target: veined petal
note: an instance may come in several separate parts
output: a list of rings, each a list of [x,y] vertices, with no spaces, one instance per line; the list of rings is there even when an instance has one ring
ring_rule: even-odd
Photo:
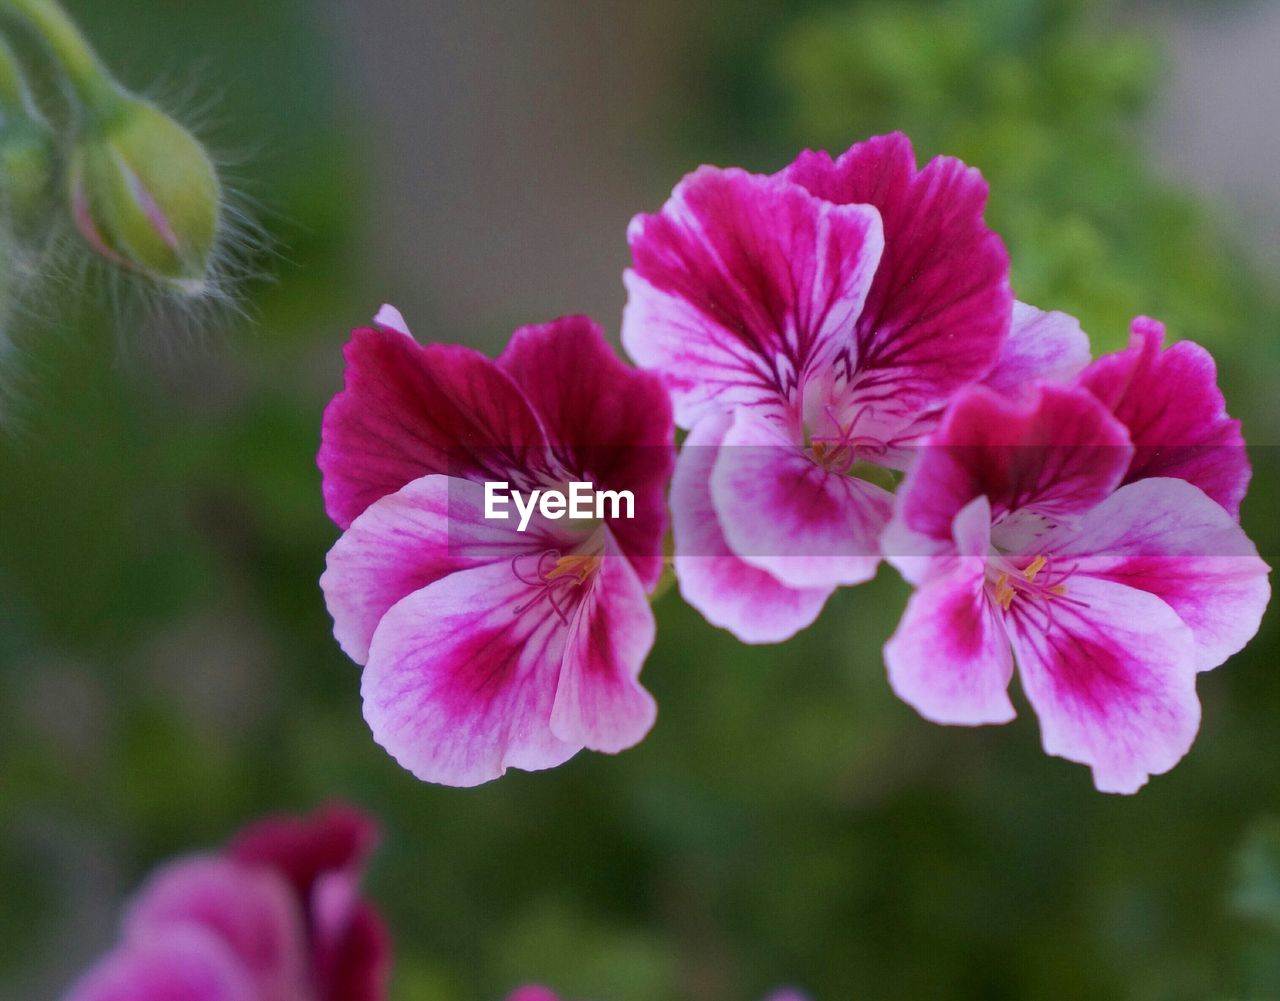
[[[988,497],[997,526],[1009,514],[1026,512],[1058,521],[1081,516],[1113,491],[1119,483],[1133,453],[1125,429],[1089,394],[1073,387],[1042,384],[1022,399],[1012,401],[982,386],[964,390],[948,410],[937,432],[924,444],[899,493],[899,516],[911,530],[939,539],[950,538],[955,515],[976,496]]]
[[[635,566],[646,589],[653,590],[662,571],[662,541],[666,531],[666,488],[674,463],[674,438],[670,400],[658,376],[637,370],[625,365],[606,343],[599,327],[587,317],[575,316],[517,330],[497,363],[519,384],[544,425],[549,442],[566,469],[605,490],[630,490],[634,497],[634,517],[605,518],[611,532]]]
[[[309,996],[306,943],[308,934],[301,911],[282,877],[269,869],[250,867],[221,857],[195,857],[172,862],[151,876],[130,906],[124,920],[125,939],[142,943],[176,925],[204,929],[220,937],[254,979],[261,1001],[292,1001]]]
[[[744,561],[767,572],[789,587],[817,588],[860,583],[873,577],[879,562],[879,538],[892,512],[892,495],[870,482],[824,469],[792,442],[766,415],[742,408],[738,409],[718,451],[711,477],[711,496],[728,548]]]
[[[1200,708],[1195,689],[1195,651],[1190,630],[1164,601],[1143,591],[1076,572],[1070,578],[1064,598],[1042,603],[1013,602],[1014,613],[1006,617],[1024,690],[1039,718],[1045,752],[1091,766],[1096,787],[1103,792],[1133,793],[1151,776],[1168,771],[1188,752],[1199,726]]]
[[[507,562],[521,554],[536,551],[550,544],[540,530],[541,520],[533,522],[525,533],[518,532],[516,519],[489,520],[484,518],[484,487],[481,483],[440,475],[420,477],[374,503],[357,518],[329,552],[320,584],[342,649],[357,663],[364,664],[375,629],[385,613],[404,597],[453,572],[490,563]]]
[[[1182,479],[1152,478],[1123,486],[1086,516],[1077,533],[1048,543],[1056,558],[1079,565],[1082,572],[1154,594],[1170,606],[1193,633],[1198,670],[1212,669],[1243,648],[1256,633],[1270,598],[1269,569],[1235,520],[1201,490]]]
[[[895,693],[927,719],[937,723],[971,725],[1008,722],[1016,716],[1007,692],[1013,669],[1008,637],[997,613],[985,594],[983,559],[959,560],[951,574],[933,579],[912,595],[900,624],[884,648],[890,683]]]
[[[562,741],[613,754],[639,743],[652,726],[657,712],[653,698],[638,682],[639,673],[654,643],[656,629],[654,617],[641,582],[614,539],[606,533],[605,548],[598,571],[573,614],[551,717],[551,731]]]
[[[491,360],[466,346],[434,344],[423,346],[391,327],[356,330],[346,347],[345,389],[332,400],[325,412],[319,458],[327,513],[343,529],[373,502],[426,474],[438,473],[477,479],[505,479],[537,462],[546,442],[541,426],[518,385]]]
[[[628,231],[635,267],[624,276],[629,295],[623,321],[623,345],[640,366],[657,370],[672,394],[677,422],[687,428],[710,412],[791,399],[807,374],[852,347],[852,334],[884,245],[878,212],[867,206],[835,206],[784,180],[752,175],[741,170],[704,167],[682,180],[660,214],[636,216]]]
[[[671,487],[671,505],[675,547],[674,569],[683,598],[714,625],[724,628],[746,643],[775,643],[787,639],[814,621],[834,587],[799,589],[786,587],[770,574],[744,562],[729,550],[712,501],[710,483],[719,447],[732,419],[728,414],[706,417],[692,428],[680,451]]]
[[[994,369],[982,382],[997,393],[1013,397],[1022,396],[1036,381],[1067,382],[1075,378],[1090,362],[1090,344],[1077,319],[1066,313],[1043,311],[1020,302],[1015,302],[1009,338],[1004,344]]]
[[[1096,360],[1080,375],[1080,384],[1092,391],[1128,428],[1136,450],[1124,482],[1132,482],[1148,477],[1171,477],[1183,479],[1197,486],[1237,518],[1251,475],[1240,423],[1228,416],[1212,356],[1201,346],[1185,340],[1161,351],[1165,331],[1163,323],[1141,316],[1133,321],[1129,348]]]
[[[509,564],[493,564],[451,574],[402,599],[382,619],[374,635],[361,683],[365,715],[376,741],[420,780],[467,787],[498,778],[509,766],[532,771],[561,764],[582,748],[555,738],[549,725],[568,631],[545,587],[521,578]]]
[[[249,973],[220,937],[206,929],[185,925],[174,925],[159,930],[145,939],[126,943],[104,957],[70,989],[64,1001],[259,1001],[263,996]]]
[[[978,171],[953,158],[938,157],[918,171],[910,140],[897,133],[857,143],[835,161],[826,153],[806,152],[780,174],[833,204],[872,204],[883,218],[885,250],[857,324],[855,369],[863,393],[876,385],[893,394],[886,404],[908,400],[916,408],[942,402],[950,392],[991,372],[1008,332],[1013,299],[1008,280],[1008,256],[1000,239],[983,221],[988,187]]]

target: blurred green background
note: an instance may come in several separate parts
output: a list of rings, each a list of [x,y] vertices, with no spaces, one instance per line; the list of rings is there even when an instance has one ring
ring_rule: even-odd
[[[592,1001],[752,1001],[780,982],[805,986],[818,1001],[937,998],[1280,999],[1280,637],[1271,618],[1248,650],[1201,681],[1205,723],[1190,757],[1133,799],[1097,795],[1084,768],[1042,755],[1034,717],[981,731],[932,727],[891,695],[879,656],[907,592],[891,572],[832,601],[815,627],[784,647],[746,649],[667,595],[659,600],[659,640],[643,677],[660,702],[659,724],[642,746],[615,759],[585,753],[562,768],[463,791],[417,784],[374,745],[360,716],[357,670],[334,645],[316,581],[337,531],[324,517],[314,461],[322,407],[341,382],[341,343],[384,299],[399,303],[419,337],[498,347],[514,325],[588,309],[616,334],[628,216],[657,208],[681,173],[705,161],[776,170],[805,145],[839,150],[874,131],[907,130],[922,157],[948,151],[982,168],[993,188],[989,219],[1009,243],[1019,298],[1079,315],[1099,351],[1122,346],[1132,314],[1150,313],[1216,352],[1232,410],[1253,443],[1280,443],[1280,285],[1261,263],[1278,259],[1262,215],[1173,181],[1183,98],[1209,91],[1177,77],[1175,56],[1227,22],[1280,37],[1276,4],[1091,5],[1054,0],[841,3],[707,0],[406,3],[297,0],[83,0],[68,3],[124,80],[192,114],[277,242],[256,264],[275,279],[249,285],[248,322],[228,315],[181,324],[124,311],[56,277],[10,325],[21,420],[0,439],[0,998],[51,998],[112,940],[117,907],[148,869],[169,855],[216,844],[255,814],[347,798],[381,817],[386,836],[367,883],[395,932],[395,1001],[486,1001],[529,979]],[[1274,454],[1263,448],[1243,520],[1265,553],[1280,553]],[[1253,150],[1265,82],[1207,109]]]

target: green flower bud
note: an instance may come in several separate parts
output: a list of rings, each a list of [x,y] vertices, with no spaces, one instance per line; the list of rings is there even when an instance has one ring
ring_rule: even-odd
[[[205,148],[182,126],[150,104],[121,93],[119,103],[104,114],[88,114],[69,161],[70,196],[75,221],[84,238],[100,255],[114,263],[193,293],[203,289],[219,231],[221,188],[216,170]]]

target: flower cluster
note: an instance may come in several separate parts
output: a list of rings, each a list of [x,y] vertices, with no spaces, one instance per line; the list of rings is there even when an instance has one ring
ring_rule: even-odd
[[[180,858],[165,865],[151,876],[123,915],[121,943],[91,968],[65,996],[70,1001],[385,1001],[390,964],[390,943],[379,915],[360,895],[359,884],[364,864],[378,837],[373,821],[347,806],[333,806],[309,818],[271,817],[244,830],[220,853]]]
[[[389,306],[348,345],[346,387],[326,412],[320,458],[327,510],[344,531],[321,582],[341,646],[364,667],[365,714],[377,740],[420,778],[462,786],[563,761],[583,747],[615,753],[640,741],[654,720],[654,703],[636,680],[655,633],[646,597],[659,580],[669,498],[674,573],[685,601],[746,643],[781,642],[812,623],[835,588],[867,582],[886,558],[916,590],[884,654],[893,690],[931,721],[966,725],[1005,722],[1015,713],[1007,691],[1016,666],[1049,752],[1090,766],[1099,790],[1130,793],[1186,755],[1199,726],[1196,676],[1237,652],[1255,634],[1269,597],[1268,569],[1238,523],[1250,471],[1239,422],[1228,417],[1211,356],[1189,341],[1164,349],[1161,324],[1135,319],[1130,348],[1092,361],[1088,339],[1074,318],[1014,301],[1005,246],[983,220],[988,189],[977,170],[943,156],[920,168],[904,135],[860,142],[839,158],[809,151],[774,176],[704,166],[681,181],[659,213],[634,219],[621,340],[640,370],[618,362],[591,321],[576,317],[518,331],[496,363],[460,346],[419,345]],[[636,494],[632,518],[539,519],[528,532],[484,516],[483,484],[497,480],[539,489],[576,480]],[[688,432],[675,457],[671,422]]]

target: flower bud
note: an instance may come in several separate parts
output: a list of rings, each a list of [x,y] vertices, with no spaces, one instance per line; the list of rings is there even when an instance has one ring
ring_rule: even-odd
[[[69,167],[71,201],[76,224],[87,241],[104,259],[193,293],[203,290],[219,226],[221,190],[216,170],[204,147],[183,127],[155,107],[124,94],[108,114],[89,116],[72,152]]]

